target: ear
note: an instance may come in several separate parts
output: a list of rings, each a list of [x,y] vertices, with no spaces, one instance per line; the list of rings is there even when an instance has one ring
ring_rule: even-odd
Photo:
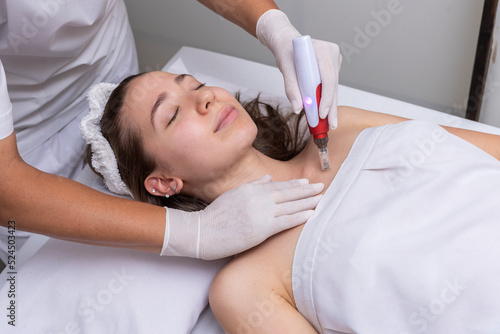
[[[156,175],[149,175],[144,182],[144,186],[149,193],[154,196],[160,196],[165,197],[166,195],[173,196],[176,194],[179,194],[183,187],[183,182],[181,179],[173,177],[168,177],[168,178]]]

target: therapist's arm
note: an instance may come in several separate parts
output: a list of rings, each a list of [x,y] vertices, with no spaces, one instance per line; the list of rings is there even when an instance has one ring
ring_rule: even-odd
[[[278,9],[278,7],[273,0],[242,0],[238,1],[230,0],[197,0],[201,3],[219,15],[242,28],[250,34],[256,37],[256,25],[259,18],[267,11],[271,9]]]
[[[257,245],[276,233],[304,223],[312,216],[321,196],[315,196],[323,190],[322,184],[310,184],[305,180],[294,180],[283,182],[270,182],[270,178],[263,178],[257,182],[244,184],[223,194],[204,210],[192,212],[170,209],[116,197],[101,193],[72,180],[42,172],[25,163],[18,154],[15,135],[0,140],[0,226],[13,226],[8,222],[14,220],[16,229],[83,243],[134,249],[158,253],[162,255],[192,257],[212,260],[237,254]],[[167,221],[169,233],[165,234]],[[231,222],[231,227],[227,228],[227,222]]]
[[[165,209],[161,207],[119,198],[104,194],[69,179],[42,172],[25,163],[18,154],[15,135],[11,135],[0,142],[0,225],[6,227],[10,219],[16,222],[16,229],[79,242],[135,249],[151,252],[159,253],[162,247],[165,224]]]
[[[295,71],[295,63],[293,55],[292,39],[301,35],[290,22],[285,13],[281,12],[275,2],[270,0],[197,0],[216,13],[242,28],[255,37],[273,53],[278,67],[283,74],[286,94],[291,103],[293,112],[298,113],[303,109],[302,100]],[[325,41],[313,40],[313,44],[322,82],[322,97],[319,108],[320,118],[328,118],[328,122],[332,130],[337,127],[337,114],[339,73],[342,59],[338,45]]]

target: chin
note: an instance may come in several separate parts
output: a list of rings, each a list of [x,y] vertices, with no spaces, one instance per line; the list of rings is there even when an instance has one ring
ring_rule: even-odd
[[[249,126],[237,131],[239,138],[242,142],[242,147],[251,147],[257,136],[257,134],[258,130],[256,126],[252,121],[252,126]]]

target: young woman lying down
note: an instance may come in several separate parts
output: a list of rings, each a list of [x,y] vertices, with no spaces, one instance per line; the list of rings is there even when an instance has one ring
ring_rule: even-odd
[[[268,174],[276,181],[303,178],[325,186],[315,214],[306,224],[278,234],[259,246],[237,256],[216,276],[210,291],[210,302],[213,312],[227,333],[500,333],[500,293],[500,209],[500,136],[441,126],[435,124],[347,107],[339,107],[339,127],[329,134],[330,170],[321,172],[317,148],[310,139],[303,144],[300,128],[271,108],[255,101],[241,105],[230,93],[221,88],[205,86],[190,75],[176,75],[164,72],[151,72],[126,79],[111,94],[101,122],[102,132],[114,151],[123,181],[137,200],[189,210],[199,210],[226,191]]]

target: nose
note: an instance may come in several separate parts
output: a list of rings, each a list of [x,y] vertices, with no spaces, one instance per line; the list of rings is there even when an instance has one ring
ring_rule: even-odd
[[[200,114],[205,114],[209,113],[210,109],[213,105],[213,103],[215,100],[215,96],[214,94],[210,88],[205,88],[197,92],[198,93],[197,100],[197,109]]]

